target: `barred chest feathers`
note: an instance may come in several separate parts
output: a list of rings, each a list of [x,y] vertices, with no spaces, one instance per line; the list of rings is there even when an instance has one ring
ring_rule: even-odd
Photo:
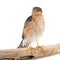
[[[37,36],[41,36],[44,30],[45,24],[43,16],[39,16],[35,18],[35,24],[36,34]]]

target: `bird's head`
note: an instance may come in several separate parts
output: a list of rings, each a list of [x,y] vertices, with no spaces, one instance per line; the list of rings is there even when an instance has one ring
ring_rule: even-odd
[[[39,7],[34,7],[32,11],[32,13],[33,15],[42,14],[42,9]]]

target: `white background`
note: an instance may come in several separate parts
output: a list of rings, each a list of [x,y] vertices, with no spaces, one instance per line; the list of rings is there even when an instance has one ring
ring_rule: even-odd
[[[32,9],[33,7],[37,6],[42,8],[45,22],[45,30],[43,35],[39,40],[40,45],[48,45],[60,43],[60,1],[58,0],[0,0],[0,49],[10,49],[17,48],[17,47],[20,43],[21,39],[22,41],[21,35],[22,37],[22,34],[24,23],[27,18],[27,17],[31,15]],[[54,55],[56,56],[53,56],[45,58],[39,59],[42,60],[49,60],[47,59],[54,60],[52,59],[56,60],[60,58],[60,56],[58,55]]]

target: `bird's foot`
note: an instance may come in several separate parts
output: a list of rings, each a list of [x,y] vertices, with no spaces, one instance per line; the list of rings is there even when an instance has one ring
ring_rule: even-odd
[[[28,48],[31,52],[33,48],[31,47]]]
[[[31,50],[31,55],[32,53],[32,49],[33,49],[31,45],[28,49],[30,52]]]
[[[41,49],[42,53],[44,51],[43,48],[43,46],[37,46],[38,49]]]

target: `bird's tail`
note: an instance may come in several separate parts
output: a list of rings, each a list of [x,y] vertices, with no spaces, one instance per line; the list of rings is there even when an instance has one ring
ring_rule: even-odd
[[[20,44],[17,48],[23,48],[23,39]]]

